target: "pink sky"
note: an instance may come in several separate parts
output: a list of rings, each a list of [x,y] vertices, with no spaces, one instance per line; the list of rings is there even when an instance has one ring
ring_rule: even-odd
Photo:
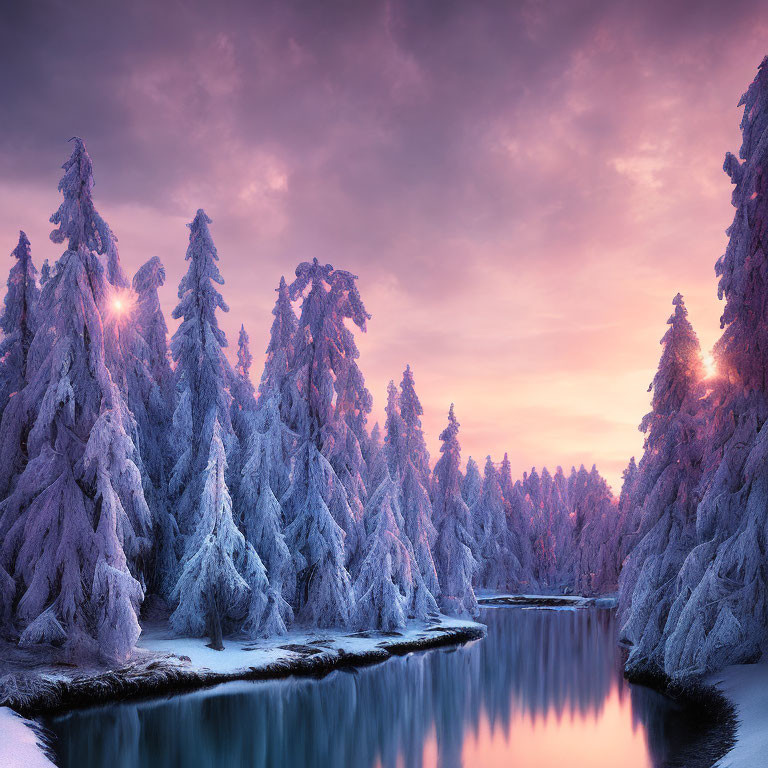
[[[4,81],[0,119],[0,253],[11,253],[20,227],[29,234],[37,264],[60,253],[48,239],[48,218],[58,205],[56,186],[71,134],[83,136],[95,163],[97,207],[118,235],[124,267],[130,272],[155,254],[165,262],[169,280],[162,298],[169,315],[184,266],[188,222],[200,206],[211,216],[231,312],[220,320],[232,344],[244,321],[256,356],[265,347],[276,282],[312,256],[359,274],[360,291],[373,318],[360,342],[361,365],[381,419],[387,382],[411,363],[425,411],[424,424],[432,454],[450,402],[455,401],[465,457],[509,454],[516,475],[531,467],[597,463],[616,491],[627,459],[643,449],[637,425],[645,412],[673,295],[682,291],[705,350],[718,338],[720,310],[713,267],[724,248],[732,213],[729,181],[721,169],[724,152],[740,148],[738,100],[768,49],[768,10],[758,2],[564,2],[226,3],[182,1],[159,4],[50,3],[45,14],[15,3],[0,24],[0,67],[15,76]]]

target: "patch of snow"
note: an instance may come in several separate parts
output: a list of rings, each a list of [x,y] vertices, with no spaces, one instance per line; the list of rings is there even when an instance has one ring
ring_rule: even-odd
[[[768,765],[768,662],[756,664],[731,666],[709,678],[709,682],[717,686],[736,708],[738,721],[735,746],[716,764],[715,768],[755,768]]]
[[[0,707],[0,768],[55,768],[31,723],[24,719],[8,708]]]
[[[499,592],[488,590],[477,590],[478,602],[482,605],[528,605],[539,608],[553,606],[614,608],[618,603],[616,594],[610,594],[593,597],[588,597],[577,595],[538,594],[515,594]]]
[[[229,674],[266,667],[277,662],[289,663],[304,656],[324,654],[333,658],[343,654],[361,655],[383,650],[405,642],[409,643],[434,638],[439,632],[482,626],[473,621],[454,618],[441,617],[431,622],[413,620],[399,633],[390,633],[374,631],[349,634],[331,630],[293,630],[284,635],[263,640],[243,640],[225,639],[225,648],[222,652],[211,649],[206,638],[176,638],[168,628],[153,628],[144,631],[138,643],[140,649],[177,658],[178,663],[189,669],[207,670],[216,673]],[[182,656],[189,657],[189,662],[178,660]]]

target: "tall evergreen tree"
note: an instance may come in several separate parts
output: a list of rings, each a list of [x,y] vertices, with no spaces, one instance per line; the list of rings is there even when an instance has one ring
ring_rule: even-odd
[[[257,554],[238,529],[233,518],[231,500],[225,479],[226,456],[218,419],[214,416],[208,463],[201,478],[202,486],[195,528],[188,538],[179,579],[174,592],[177,607],[171,617],[171,625],[180,634],[209,635],[213,649],[222,650],[224,631],[244,629],[249,635],[268,634],[279,628],[265,625],[268,584],[266,572]]]
[[[11,395],[21,391],[26,381],[27,358],[36,327],[35,317],[39,291],[36,278],[37,272],[32,261],[29,240],[24,232],[20,230],[18,243],[11,255],[16,261],[10,271],[8,279],[3,311],[0,315],[0,329],[4,335],[0,346],[0,419]]]
[[[626,620],[622,635],[632,646],[628,664],[631,669],[659,672],[663,670],[663,646],[661,639],[675,593],[676,578],[685,558],[693,547],[695,535],[695,519],[701,473],[702,445],[700,437],[703,369],[698,339],[688,319],[682,296],[678,293],[673,302],[674,312],[668,321],[669,327],[662,340],[663,352],[653,383],[652,411],[643,418],[640,428],[646,435],[644,453],[637,471],[640,483],[648,489],[639,517],[639,542],[629,555],[619,581],[621,614]]]
[[[0,498],[7,496],[27,461],[26,440],[30,425],[22,397],[10,397],[15,393],[20,393],[27,381],[27,375],[29,352],[37,323],[39,292],[35,279],[36,271],[32,262],[29,242],[24,232],[20,232],[18,244],[11,255],[16,261],[9,274],[7,291],[0,324],[4,337],[0,345],[0,422],[7,409],[6,426],[3,432],[4,440],[0,447]]]
[[[352,335],[344,322],[347,318],[364,331],[368,317],[351,274],[314,260],[297,266],[296,279],[290,288],[291,298],[302,298],[301,311],[295,336],[296,342],[292,368],[301,398],[296,428],[298,442],[290,488],[284,499],[287,520],[286,539],[294,558],[297,581],[296,607],[302,620],[319,626],[349,625],[353,599],[349,575],[345,566],[353,560],[361,539],[360,523],[350,507],[349,490],[338,476],[330,459],[338,457],[347,447],[346,434],[348,426],[336,407],[336,382],[347,380],[349,366],[354,366],[357,353]]]
[[[470,456],[467,462],[465,474],[461,484],[462,495],[468,507],[471,511],[479,499],[482,492],[483,482],[483,478],[480,473],[479,468],[474,459]]]
[[[765,297],[768,291],[768,255],[764,246],[765,223],[768,219],[768,195],[764,182],[768,168],[768,56],[740,102],[743,107],[741,161],[728,152],[723,166],[735,185],[732,201],[737,213],[728,232],[730,239],[725,253],[717,263],[720,297],[727,300],[722,317],[723,335],[714,348],[720,377],[709,398],[707,451],[704,458],[704,495],[697,510],[696,543],[680,571],[678,595],[673,604],[665,630],[664,668],[667,675],[684,678],[755,658],[768,644],[768,509],[765,500],[768,495],[768,322]]]
[[[461,495],[459,482],[460,460],[460,445],[458,439],[459,424],[455,416],[452,403],[448,415],[448,424],[441,434],[441,456],[435,467],[434,474],[433,495],[437,534],[434,555],[441,591],[441,606],[449,612],[473,615],[477,612],[477,602],[471,585],[478,565],[473,553],[475,546],[471,531],[471,520],[468,508]]]
[[[252,546],[245,541],[233,521],[230,492],[225,474],[228,456],[237,455],[238,446],[231,420],[231,397],[228,387],[235,375],[224,354],[226,337],[218,325],[216,310],[229,311],[215,284],[224,284],[217,266],[218,255],[209,230],[210,218],[199,209],[190,227],[189,247],[185,256],[190,265],[179,286],[179,302],[172,316],[182,321],[171,341],[179,399],[173,419],[173,436],[178,452],[170,481],[170,490],[183,545],[182,572],[174,593],[179,603],[174,616],[176,630],[197,633],[210,632],[213,646],[221,645],[221,632],[242,627],[252,635],[261,633],[266,616],[268,582],[264,568]],[[244,616],[243,602],[247,598],[248,607]]]
[[[399,506],[399,492],[396,482],[388,475],[372,494],[366,507],[366,554],[354,583],[356,624],[362,628],[396,629],[404,626],[407,617],[422,619],[437,611],[437,605],[433,595],[427,588],[418,568],[410,541],[402,532],[402,516]]]
[[[423,433],[421,421],[423,414],[423,409],[415,389],[415,382],[413,372],[407,364],[400,386],[399,405],[402,419],[405,426],[405,451],[419,473],[423,484],[428,488],[430,477],[430,459]]]
[[[175,585],[177,574],[177,546],[178,528],[168,500],[168,474],[173,452],[170,445],[171,419],[175,403],[175,392],[167,340],[167,327],[157,291],[165,283],[166,273],[159,257],[152,257],[133,275],[132,286],[135,303],[129,320],[133,325],[133,358],[129,367],[128,384],[129,404],[136,419],[143,467],[145,496],[153,516],[155,531],[151,573],[151,587],[168,599]]]
[[[421,424],[423,410],[415,389],[415,381],[411,369],[408,365],[404,371],[397,402],[400,417],[397,428],[401,438],[400,458],[397,462],[401,489],[401,504],[404,521],[404,531],[411,542],[418,567],[427,588],[436,599],[440,596],[440,588],[432,550],[438,537],[433,521],[433,511],[429,492],[430,480],[429,458]],[[390,442],[395,442],[393,437]]]
[[[384,451],[390,475],[395,478],[404,468],[405,447],[404,434],[405,429],[400,410],[399,395],[394,381],[390,380],[387,389],[387,403],[385,409]]]
[[[274,318],[271,328],[265,363],[259,386],[259,398],[276,391],[279,395],[280,412],[283,421],[291,430],[296,427],[299,417],[299,396],[296,379],[292,374],[294,360],[297,319],[291,304],[290,293],[284,277],[281,276],[279,285],[276,291],[278,296],[272,312]]]
[[[294,439],[281,420],[277,391],[268,395],[264,394],[245,448],[238,503],[246,538],[251,543],[266,567],[269,581],[267,616],[265,622],[269,634],[283,633],[294,617],[289,603],[295,593],[296,578],[292,558],[284,537],[284,515],[280,500],[289,487],[290,466],[285,463],[288,448]]]
[[[104,247],[102,221],[94,211],[90,195],[93,183],[91,161],[81,140],[77,139],[59,187],[64,199],[51,221],[57,226],[50,239],[69,244],[40,300],[47,323],[36,332],[28,357],[27,385],[21,394],[32,425],[28,440],[28,461],[11,496],[0,505],[3,563],[13,571],[21,593],[15,616],[23,628],[21,643],[55,639],[63,641],[71,654],[98,653],[110,659],[127,658],[140,631],[137,616],[143,590],[130,574],[123,546],[138,549],[148,540],[150,520],[137,465],[137,452],[131,440],[128,410],[107,369],[99,301],[108,289],[98,254]]]
[[[640,509],[643,507],[636,504],[638,480],[638,466],[633,455],[622,474],[622,486],[619,498],[620,536],[618,543],[620,562],[624,562],[627,556],[637,544],[640,525]]]
[[[523,579],[520,563],[516,556],[505,512],[504,501],[498,474],[490,456],[487,456],[481,493],[476,500],[471,511],[475,521],[480,555],[477,582],[482,587],[497,590],[518,590]]]

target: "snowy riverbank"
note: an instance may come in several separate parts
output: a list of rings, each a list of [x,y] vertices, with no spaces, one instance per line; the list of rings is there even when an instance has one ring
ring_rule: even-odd
[[[586,597],[575,595],[546,595],[534,594],[528,595],[504,594],[488,591],[478,590],[477,595],[478,603],[482,606],[500,606],[507,605],[524,607],[557,609],[568,608],[572,609],[589,607],[608,608],[615,608],[617,604],[617,599],[615,595],[608,595],[593,597]]]
[[[339,667],[364,665],[384,661],[394,655],[478,639],[485,635],[485,626],[472,621],[441,616],[429,622],[411,621],[405,631],[392,633],[373,631],[340,635],[326,630],[294,631],[280,637],[259,641],[227,641],[225,651],[215,651],[208,647],[205,639],[181,639],[173,637],[166,628],[150,628],[142,634],[133,662],[117,669],[94,668],[85,670],[56,666],[29,668],[6,668],[0,682],[0,704],[30,716],[127,698],[151,696],[191,690],[237,679],[272,679],[294,675],[307,675],[323,673]]]
[[[53,768],[54,765],[47,755],[44,746],[36,733],[34,724],[24,719],[6,707],[0,707],[0,768]]]
[[[708,681],[724,694],[736,709],[737,725],[735,746],[716,764],[717,768],[757,768],[768,765],[768,661],[758,664],[732,666],[710,677]]]

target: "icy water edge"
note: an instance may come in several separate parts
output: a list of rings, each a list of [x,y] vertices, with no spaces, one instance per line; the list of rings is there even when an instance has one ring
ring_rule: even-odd
[[[622,677],[622,662],[613,611],[595,608],[558,610],[505,607],[481,609],[480,620],[488,625],[487,638],[460,647],[416,653],[372,667],[334,672],[321,679],[293,678],[278,681],[230,683],[205,691],[158,700],[118,704],[72,712],[45,723],[52,733],[58,764],[63,768],[240,768],[308,768],[333,766],[403,768],[514,766],[518,768],[646,768],[690,764],[691,756],[711,748],[701,724],[684,709],[649,689],[629,685]]]

